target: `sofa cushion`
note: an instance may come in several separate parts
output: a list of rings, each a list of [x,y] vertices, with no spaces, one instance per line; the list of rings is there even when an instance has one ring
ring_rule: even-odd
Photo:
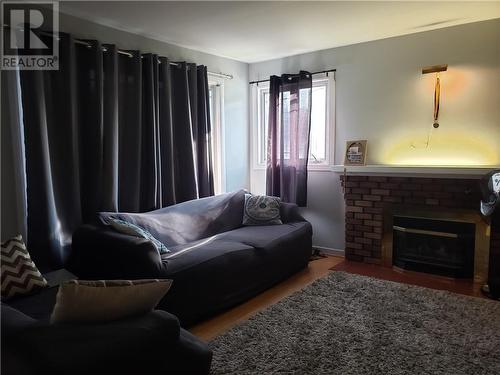
[[[196,268],[201,269],[200,265],[210,262],[219,257],[222,257],[230,253],[234,253],[246,250],[255,250],[252,246],[240,242],[220,240],[217,235],[187,244],[177,246],[171,249],[171,253],[162,256],[163,267],[164,265],[162,276],[167,277],[172,277],[188,269]]]
[[[293,273],[305,266],[311,253],[311,229],[309,223],[295,223],[282,225],[244,227],[185,245],[181,245],[171,248],[172,253],[163,255],[161,277],[172,278],[174,282],[171,290],[160,304],[159,308],[166,309],[180,318],[183,324],[190,324],[223,309],[245,300]]]
[[[245,190],[185,202],[146,213],[123,213],[103,212],[99,213],[100,220],[106,224],[113,218],[127,221],[147,230],[170,249],[174,246],[188,243],[240,227],[242,222]]]
[[[161,302],[159,308],[164,309],[179,317],[183,324],[189,324],[197,320],[208,316],[224,307],[234,304],[235,297],[246,293],[248,289],[253,289],[256,284],[262,283],[259,272],[267,257],[261,252],[250,246],[239,242],[220,240],[216,236],[188,245],[182,245],[172,249],[173,254],[168,254],[162,257],[163,262],[162,277],[174,279],[171,290]]]
[[[26,296],[18,297],[8,301],[8,305],[22,312],[30,317],[45,323],[49,322],[51,313],[55,304],[58,287],[52,287],[43,289],[36,293]]]
[[[270,249],[277,243],[292,241],[307,234],[311,235],[312,231],[310,223],[306,222],[293,222],[287,224],[279,225],[257,226],[247,226],[223,233],[218,236],[219,240],[240,242],[258,249]]]
[[[29,326],[36,324],[36,320],[19,311],[8,305],[1,303],[1,311],[0,315],[1,319],[1,328],[2,334],[9,335],[17,332],[17,331]]]
[[[180,328],[178,319],[169,313],[155,310],[149,313],[103,324],[58,324],[54,325],[36,324],[9,338],[9,342],[2,346],[2,350],[6,349],[9,354],[17,354],[15,358],[11,357],[9,361],[16,371],[4,373],[20,375],[25,373],[16,370],[19,364],[32,364],[36,371],[30,371],[29,374],[66,374],[77,375],[100,374],[157,374],[170,373],[168,365],[177,358],[172,353],[180,344]],[[2,375],[4,372],[4,356],[2,356]],[[187,360],[196,360],[195,354]]]

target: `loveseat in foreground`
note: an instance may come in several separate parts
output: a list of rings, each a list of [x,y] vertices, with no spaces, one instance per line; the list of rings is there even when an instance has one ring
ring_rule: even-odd
[[[49,319],[55,303],[58,287],[52,287],[28,296],[22,296],[1,304],[1,339],[2,375],[29,375],[52,374],[56,375],[119,374],[162,374],[181,375],[185,374],[206,375],[210,370],[212,353],[206,344],[180,327],[178,318],[166,312],[157,310],[141,315],[104,323],[80,323],[50,324]]]

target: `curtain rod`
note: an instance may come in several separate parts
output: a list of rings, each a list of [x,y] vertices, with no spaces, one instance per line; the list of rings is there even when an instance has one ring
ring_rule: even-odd
[[[230,79],[230,80],[234,78],[233,75],[222,73],[212,72],[208,71],[207,73],[213,76],[214,76],[226,79]],[[91,49],[92,46],[93,45],[83,40],[77,39],[75,39],[75,42],[79,44],[84,45]],[[133,57],[133,54],[127,51],[117,49],[117,53],[130,57]],[[169,62],[170,65],[177,66],[181,64],[174,62]],[[106,47],[102,47],[102,51],[106,52],[108,50]],[[159,58],[157,63],[161,64],[161,60]],[[143,56],[140,57],[143,58]]]
[[[327,70],[319,71],[311,73],[309,74],[314,75],[326,73],[328,77],[328,73],[331,72],[336,72],[336,69],[329,69]],[[271,80],[269,79],[264,79],[266,80],[262,80],[250,81],[249,84],[256,84],[264,82],[268,82]],[[297,74],[296,76],[298,76]]]
[[[232,79],[234,78],[233,75],[229,74],[213,72],[208,71],[207,73],[213,76],[231,80]],[[75,39],[75,43],[86,46],[91,49],[92,45],[84,40],[79,39]],[[129,57],[133,57],[133,54],[127,51],[122,50],[118,49],[116,53],[121,54]],[[44,31],[40,31],[40,34],[49,36],[59,38],[52,33]],[[169,62],[170,65],[177,66],[179,65],[179,63],[173,62]],[[101,50],[105,52],[108,50],[107,48],[103,46]],[[161,63],[160,59],[158,59],[158,63],[162,64]],[[10,27],[6,25],[3,26],[11,28]],[[143,58],[142,55],[141,58]]]

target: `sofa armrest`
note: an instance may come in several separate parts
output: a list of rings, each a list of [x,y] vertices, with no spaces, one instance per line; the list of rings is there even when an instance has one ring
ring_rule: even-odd
[[[210,374],[212,359],[213,354],[208,345],[189,332],[183,329],[181,329],[179,340],[180,344],[174,349],[175,355],[175,360],[171,362],[170,373],[175,374],[204,375]]]
[[[281,202],[280,205],[280,213],[281,219],[283,223],[297,222],[306,221],[306,219],[300,214],[299,209],[297,205],[293,203],[289,203]]]
[[[41,324],[29,327],[13,336],[5,338],[4,343],[13,351],[24,354],[16,359],[24,364],[36,369],[36,373],[67,374],[115,373],[126,374],[151,373],[164,371],[169,349],[179,345],[180,329],[178,318],[166,312],[157,310],[144,315],[101,324],[57,324],[53,325]],[[14,368],[19,367],[10,365]]]
[[[108,228],[89,225],[83,225],[73,234],[72,249],[68,263],[67,268],[81,278],[98,279],[125,279],[158,278],[161,266],[161,259],[157,250],[149,240],[120,233]]]

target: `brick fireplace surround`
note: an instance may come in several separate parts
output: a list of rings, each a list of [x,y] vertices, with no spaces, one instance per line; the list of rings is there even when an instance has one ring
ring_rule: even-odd
[[[446,210],[466,210],[479,212],[479,204],[481,197],[478,179],[403,177],[385,176],[341,175],[340,178],[345,190],[345,208],[346,238],[345,256],[347,260],[378,264],[383,264],[383,249],[384,227],[388,212],[392,212],[394,207],[412,207],[439,211]],[[498,218],[495,218],[492,227],[490,241],[490,254],[500,254],[500,229],[498,223]]]

